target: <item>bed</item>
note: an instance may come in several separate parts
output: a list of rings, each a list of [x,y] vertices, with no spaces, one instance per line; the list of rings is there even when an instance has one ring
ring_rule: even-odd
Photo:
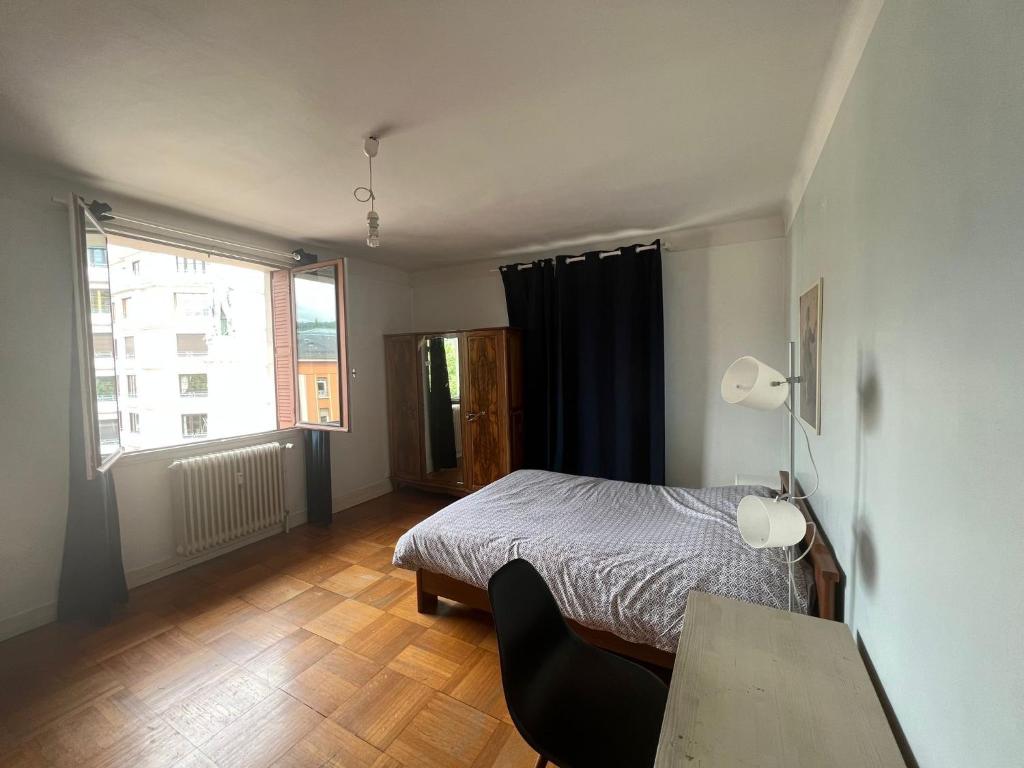
[[[394,565],[417,571],[418,610],[432,613],[440,595],[488,611],[486,588],[490,576],[505,563],[519,556],[529,561],[543,574],[566,618],[593,643],[652,664],[670,667],[683,622],[687,596],[691,588],[779,608],[787,608],[787,570],[779,550],[755,550],[742,543],[735,520],[735,508],[744,494],[771,495],[771,490],[758,486],[687,489],[629,483],[521,469],[452,504],[410,529],[396,543]],[[794,609],[833,619],[839,574],[823,536],[818,536],[807,557],[794,570]]]

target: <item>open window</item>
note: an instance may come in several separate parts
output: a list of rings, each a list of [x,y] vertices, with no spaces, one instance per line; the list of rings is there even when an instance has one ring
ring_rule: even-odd
[[[272,276],[272,305],[274,316],[275,371],[278,393],[278,427],[283,428],[294,426],[345,431],[349,430],[349,403],[345,316],[345,278],[344,261],[319,262],[278,272]]]
[[[302,251],[291,254],[211,238],[121,216],[100,202],[87,203],[74,195],[71,213],[76,339],[84,406],[82,417],[89,473],[106,468],[121,452],[142,451],[255,434],[297,426],[321,430],[349,430],[344,260],[322,262]]]

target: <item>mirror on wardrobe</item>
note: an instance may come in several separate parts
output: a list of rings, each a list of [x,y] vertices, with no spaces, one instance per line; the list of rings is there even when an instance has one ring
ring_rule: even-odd
[[[420,361],[422,366],[424,443],[426,478],[434,481],[459,484],[463,483],[463,469],[460,388],[459,336],[454,335],[424,336],[420,341]]]

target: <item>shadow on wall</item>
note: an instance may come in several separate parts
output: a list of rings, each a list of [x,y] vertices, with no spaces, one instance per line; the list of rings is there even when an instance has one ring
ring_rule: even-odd
[[[869,516],[865,507],[867,494],[868,482],[864,469],[866,462],[865,436],[876,432],[881,422],[881,391],[875,357],[859,344],[857,356],[857,424],[855,436],[854,485],[854,506],[851,531],[853,542],[852,565],[850,577],[851,590],[847,619],[852,625],[854,621],[858,590],[863,587],[869,594],[874,592],[878,579],[878,565]]]

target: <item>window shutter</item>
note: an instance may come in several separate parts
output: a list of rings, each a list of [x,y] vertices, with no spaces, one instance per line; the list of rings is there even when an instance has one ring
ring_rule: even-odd
[[[291,290],[291,274],[289,270],[278,270],[271,273],[271,310],[272,314],[275,378],[277,398],[277,417],[279,430],[295,426],[295,394],[294,345]]]

